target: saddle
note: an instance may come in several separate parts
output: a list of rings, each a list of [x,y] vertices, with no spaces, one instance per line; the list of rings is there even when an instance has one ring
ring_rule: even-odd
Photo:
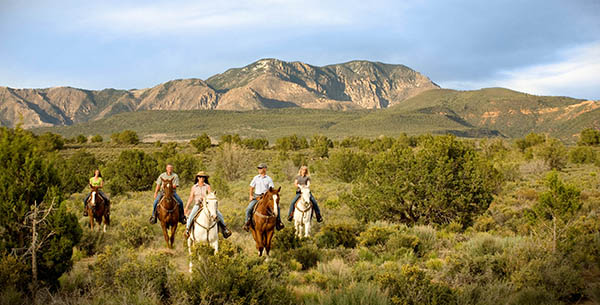
[[[169,210],[165,208],[162,204],[165,199],[168,197],[163,195],[159,202],[158,206],[166,211],[170,214],[174,212],[178,207],[178,205],[174,197],[175,196],[171,196],[171,199],[176,203],[174,207],[173,208]]]

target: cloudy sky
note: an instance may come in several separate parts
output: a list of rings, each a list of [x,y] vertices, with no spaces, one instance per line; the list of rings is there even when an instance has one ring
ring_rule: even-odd
[[[300,61],[319,66],[361,59],[406,65],[426,75],[444,88],[472,89],[500,86],[539,95],[560,95],[600,100],[600,0],[438,0],[357,1],[353,0],[303,0],[133,1],[119,0],[97,1],[60,1],[0,0],[0,86],[23,88],[37,88],[55,86],[71,86],[90,89],[113,88],[146,88],[172,79],[196,77],[204,79],[233,67],[241,67],[262,58],[276,58],[288,61]]]

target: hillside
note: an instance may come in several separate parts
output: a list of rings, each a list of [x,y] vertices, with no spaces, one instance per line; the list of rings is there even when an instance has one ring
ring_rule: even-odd
[[[591,127],[600,128],[600,102],[560,97],[535,96],[500,88],[491,88],[471,91],[459,91],[443,89],[427,91],[387,109],[338,111],[326,109],[311,109],[293,108],[244,111],[194,110],[190,111],[143,111],[124,113],[96,121],[69,126],[35,129],[35,132],[53,131],[69,137],[80,134],[89,135],[100,134],[106,136],[125,129],[135,130],[145,141],[164,140],[184,140],[194,138],[204,131],[215,138],[225,134],[237,133],[242,136],[263,137],[273,140],[279,137],[292,134],[307,136],[323,134],[332,138],[341,138],[352,135],[375,137],[381,135],[395,136],[404,132],[410,134],[435,133],[439,134],[450,133],[464,137],[521,137],[532,131],[549,134],[568,142],[574,142],[581,129]]]
[[[0,86],[0,125],[13,127],[20,121],[25,128],[51,126],[69,125],[106,118],[119,113],[149,110],[249,110],[293,107],[342,110],[386,108],[426,90],[440,88],[425,76],[405,66],[363,61],[355,61],[342,64],[319,67],[297,62],[286,62],[275,59],[263,59],[242,68],[231,69],[211,77],[205,81],[198,79],[187,79],[173,80],[148,89],[132,90],[107,89],[98,91],[64,87],[41,89],[16,89]]]

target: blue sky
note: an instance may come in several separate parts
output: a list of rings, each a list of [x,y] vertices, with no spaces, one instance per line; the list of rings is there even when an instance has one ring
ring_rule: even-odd
[[[111,88],[146,88],[172,79],[193,77],[205,79],[229,68],[244,66],[261,58],[276,58],[288,61],[300,61],[319,66],[360,59],[406,65],[426,75],[444,88],[473,89],[498,86],[541,95],[560,95],[600,100],[600,0],[497,0],[431,1],[417,0],[395,1],[260,0],[182,1],[58,1],[0,0],[0,85],[19,88],[38,88],[56,86],[69,86],[92,89]]]

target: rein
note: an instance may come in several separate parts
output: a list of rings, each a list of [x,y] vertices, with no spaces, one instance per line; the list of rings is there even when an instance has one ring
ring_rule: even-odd
[[[298,202],[296,202],[295,207],[295,209],[302,213],[301,219],[305,219],[304,218],[305,213],[312,209],[312,202],[309,201],[308,204],[307,208],[303,210],[298,207]],[[303,200],[302,196],[299,200]],[[312,214],[312,211],[311,212]]]
[[[200,203],[200,209],[197,214],[197,215],[194,220],[194,225],[197,225],[206,230],[206,240],[208,244],[209,242],[209,231],[213,228],[214,228],[217,223],[216,219],[215,221],[216,215],[213,218],[212,215],[206,204]],[[198,219],[200,215],[205,209],[206,206],[206,213],[208,214],[208,218],[211,224],[209,227],[207,227],[203,225],[198,222]],[[194,234],[190,234],[191,239],[195,242]]]

